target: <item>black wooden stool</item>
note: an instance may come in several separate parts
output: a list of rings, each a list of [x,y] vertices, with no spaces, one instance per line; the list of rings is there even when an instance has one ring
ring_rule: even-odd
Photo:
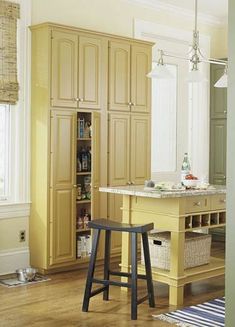
[[[131,319],[136,320],[137,318],[137,305],[148,299],[150,307],[155,307],[154,293],[152,279],[151,266],[147,232],[153,229],[153,223],[142,225],[131,225],[112,221],[104,219],[98,219],[89,222],[88,226],[94,230],[93,236],[92,249],[89,266],[83,302],[82,311],[87,312],[88,310],[90,298],[102,292],[103,292],[103,300],[109,300],[109,285],[119,286],[131,288]],[[118,272],[110,270],[110,251],[111,231],[118,231],[131,233],[131,273]],[[104,268],[104,279],[98,279],[94,278],[95,263],[96,259],[99,240],[101,230],[105,230],[105,245]],[[137,274],[137,233],[141,233],[144,253],[146,275]],[[137,278],[142,279],[146,279],[147,285],[148,295],[140,299],[137,299]],[[112,281],[109,279],[110,275],[114,275],[124,277],[131,277],[131,282],[129,283]],[[92,291],[92,283],[96,283],[104,285],[104,286]]]

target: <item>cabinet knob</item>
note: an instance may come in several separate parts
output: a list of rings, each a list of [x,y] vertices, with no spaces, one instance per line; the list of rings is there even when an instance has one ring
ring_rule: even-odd
[[[80,102],[83,102],[85,100],[82,98],[78,98],[79,103]]]
[[[223,179],[226,179],[226,176],[224,174]]]
[[[198,202],[194,202],[193,206],[194,205],[195,206],[201,206],[201,202],[199,200]]]
[[[132,181],[131,184],[134,185],[135,185],[135,182]]]
[[[74,183],[73,188],[77,188],[77,184],[75,184]]]
[[[95,186],[92,188],[97,189],[98,189],[98,186]]]
[[[135,106],[137,104],[133,103],[132,102],[132,106]]]
[[[226,114],[227,114],[227,110],[224,110],[223,113]]]
[[[220,199],[220,203],[226,203],[226,199]]]
[[[131,183],[130,180],[129,182],[128,180],[127,185],[129,185],[130,187]]]

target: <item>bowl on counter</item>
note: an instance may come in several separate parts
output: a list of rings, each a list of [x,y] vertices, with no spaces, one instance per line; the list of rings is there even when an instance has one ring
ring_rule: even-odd
[[[30,267],[27,268],[17,269],[16,272],[18,280],[22,282],[29,282],[34,280],[37,272],[37,269]]]
[[[186,179],[184,180],[183,181],[183,185],[187,188],[195,188],[199,186],[200,184],[200,180],[196,179]]]

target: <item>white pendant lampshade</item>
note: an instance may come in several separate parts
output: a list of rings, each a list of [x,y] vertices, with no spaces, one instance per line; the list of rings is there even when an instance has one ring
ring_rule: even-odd
[[[204,82],[208,82],[207,78],[198,70],[192,70],[188,73],[188,77],[186,79],[187,82],[196,83]]]
[[[214,84],[214,87],[219,88],[226,88],[227,86],[227,80],[228,74],[227,76],[227,71],[226,69],[224,73],[219,80]]]
[[[173,76],[172,74],[167,68],[164,64],[157,64],[152,70],[151,72],[147,74],[147,77],[151,78],[166,79],[173,78]]]

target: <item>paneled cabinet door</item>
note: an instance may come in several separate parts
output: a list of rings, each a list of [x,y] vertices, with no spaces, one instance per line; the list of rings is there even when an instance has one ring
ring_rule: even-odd
[[[151,48],[147,47],[133,45],[131,49],[131,112],[143,112],[147,113],[150,112],[151,104],[151,79],[146,76],[151,70]]]
[[[92,115],[92,192],[91,196],[92,200],[92,204],[91,213],[92,219],[95,219],[100,217],[100,207],[99,205],[100,201],[99,197],[100,175],[100,114],[96,112],[93,112]]]
[[[222,119],[223,118],[227,118],[227,88],[215,88],[214,85],[220,78],[223,75],[224,71],[224,66],[220,66],[215,64],[216,65],[211,65],[211,78],[210,99],[210,105],[211,111],[210,116],[211,114],[211,119],[218,118]]]
[[[210,141],[211,139],[210,150],[210,183],[215,184],[222,184],[222,185],[226,184],[226,137],[227,133],[226,130],[226,126],[227,120],[225,119],[212,119],[211,122]]]
[[[78,95],[78,107],[81,108],[97,109],[101,109],[101,97],[102,75],[102,41],[103,40],[86,36],[79,36],[79,81],[78,85],[79,89]]]
[[[75,161],[76,151],[76,133],[75,129],[76,125],[76,114],[68,111],[55,111],[52,113],[51,124],[51,175],[50,188],[51,192],[50,207],[50,258],[49,263],[51,265],[75,261],[76,256],[75,250],[76,210],[76,178]]]
[[[130,179],[132,184],[144,184],[145,180],[150,178],[150,157],[151,159],[150,150],[150,118],[146,115],[136,114],[131,116],[131,140],[130,138],[131,150]]]
[[[112,41],[109,44],[109,110],[124,111],[130,111],[130,98],[131,100],[130,93],[130,53],[131,49],[130,44]]]
[[[129,138],[130,130],[130,115],[125,113],[121,114],[111,113],[113,114],[109,114],[109,186],[116,186],[127,185],[129,181],[129,173],[130,151],[130,142]]]
[[[53,31],[52,38],[52,65],[51,88],[51,105],[54,107],[66,107],[77,108],[77,94],[78,86],[77,82],[78,66],[78,37],[76,33],[56,31]]]

